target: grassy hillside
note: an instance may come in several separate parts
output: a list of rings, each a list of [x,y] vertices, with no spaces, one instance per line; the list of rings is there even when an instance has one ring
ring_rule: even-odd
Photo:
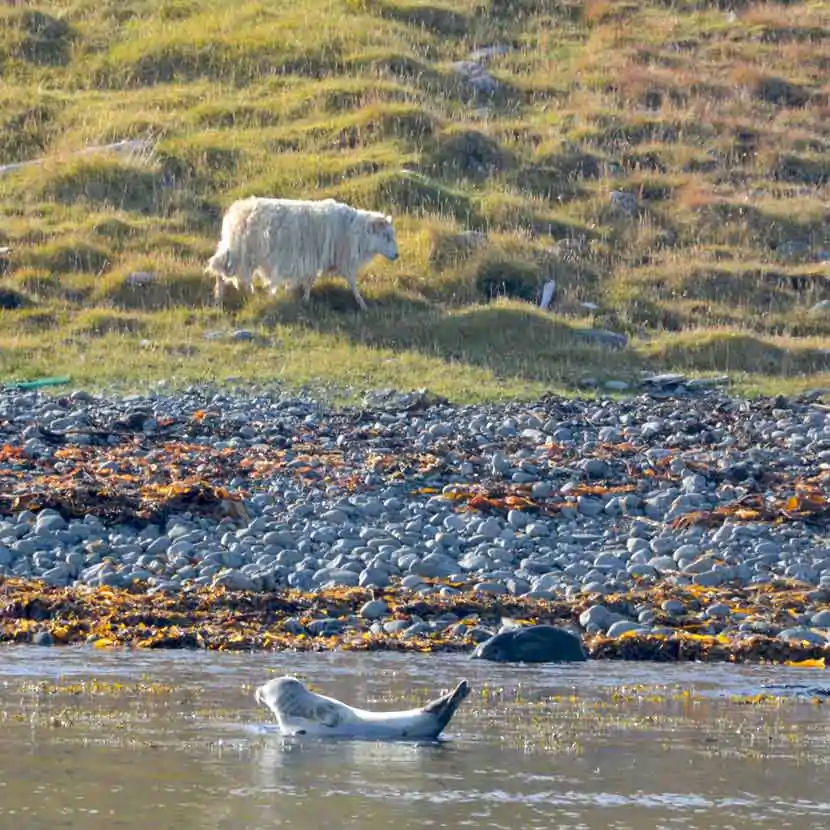
[[[0,164],[41,160],[0,174],[0,244],[12,249],[1,257],[0,380],[69,370],[77,380],[249,377],[432,389],[470,399],[574,387],[585,377],[634,379],[643,369],[730,373],[747,388],[778,389],[830,385],[830,309],[816,305],[830,296],[830,3],[816,2],[743,4],[742,0],[439,0],[299,0],[289,3],[225,0],[59,0],[5,5],[0,11]],[[331,197],[394,214],[402,256],[396,264],[375,260],[360,281],[371,312],[360,316],[343,281],[318,283],[309,309],[289,296],[242,298],[230,291],[225,309],[215,309],[203,267],[218,238],[222,212],[236,198],[252,194],[306,198]],[[593,327],[625,333],[630,345],[620,351],[589,342],[577,330]],[[77,153],[83,148],[128,139],[143,142],[135,152]],[[551,313],[536,309],[543,282],[554,277],[559,289]],[[215,336],[240,327],[257,334],[250,343]]]

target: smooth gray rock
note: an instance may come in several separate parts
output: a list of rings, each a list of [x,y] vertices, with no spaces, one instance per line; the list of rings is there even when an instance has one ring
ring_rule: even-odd
[[[731,578],[731,573],[728,569],[716,570],[714,569],[695,574],[692,579],[693,584],[708,587],[717,587],[722,585]]]
[[[579,622],[582,627],[594,626],[601,630],[605,630],[619,619],[618,615],[610,611],[604,605],[593,605],[580,614]]]
[[[45,571],[41,577],[48,585],[59,587],[64,587],[68,585],[71,577],[71,572],[69,567],[64,562],[59,564]]]
[[[54,639],[51,633],[45,630],[41,630],[34,633],[31,641],[33,645],[42,646],[52,646],[54,643]]]
[[[499,596],[507,593],[508,591],[507,587],[503,584],[495,582],[482,582],[475,585],[474,590],[475,593],[495,596]]]
[[[599,516],[603,512],[604,506],[603,502],[599,499],[585,496],[579,496],[577,500],[577,511],[584,516],[593,517]]]
[[[825,635],[807,628],[801,627],[794,627],[780,631],[778,635],[778,639],[794,642],[806,641],[812,645],[820,646],[824,646],[828,645],[828,639]]]
[[[830,628],[830,610],[824,610],[813,614],[810,620],[812,626],[820,628]]]
[[[427,636],[432,633],[432,629],[429,624],[420,621],[412,624],[399,633],[401,637],[407,639],[415,637],[420,637]]]
[[[361,607],[359,614],[362,618],[373,621],[381,618],[387,614],[389,610],[387,604],[381,600],[370,600]]]
[[[251,591],[255,590],[255,584],[250,578],[240,571],[230,569],[217,573],[213,580],[213,587],[223,587],[233,591]]]
[[[280,623],[280,629],[289,634],[296,636],[307,633],[307,631],[298,618],[294,617],[289,617]]]
[[[388,572],[379,568],[374,568],[370,567],[361,571],[358,577],[358,586],[363,587],[384,588],[389,586],[391,582],[390,576]]]
[[[654,579],[658,577],[659,575],[658,571],[650,565],[645,563],[636,563],[629,566],[627,571],[631,577]]]
[[[642,632],[647,629],[642,625],[633,621],[619,620],[611,625],[606,632],[608,637],[615,638],[632,631]]]
[[[318,619],[310,621],[306,627],[310,635],[314,637],[323,636],[333,636],[338,634],[345,628],[344,623],[336,619]]]
[[[416,559],[409,568],[409,573],[422,577],[429,578],[449,577],[458,570],[458,564],[448,557],[440,554],[429,554],[422,559]]]

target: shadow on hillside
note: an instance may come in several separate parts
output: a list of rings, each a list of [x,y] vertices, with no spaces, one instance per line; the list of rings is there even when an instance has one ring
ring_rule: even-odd
[[[709,332],[693,339],[682,336],[666,343],[655,352],[655,357],[665,363],[681,370],[687,369],[701,371],[711,370],[773,376],[788,376],[830,371],[830,352],[826,349],[802,345],[793,340],[793,348],[787,348],[744,332]]]
[[[321,333],[345,338],[354,345],[383,349],[398,353],[414,352],[449,363],[457,362],[487,370],[497,376],[546,383],[576,382],[587,375],[602,377],[619,377],[641,367],[642,360],[630,351],[592,343],[575,333],[573,328],[528,306],[523,308],[498,302],[460,307],[438,308],[419,298],[399,294],[367,295],[368,312],[359,313],[350,291],[327,285],[325,292],[314,293],[308,306],[289,295],[266,301],[257,299],[240,307],[236,322],[241,325],[258,323],[270,327],[277,324],[301,326]]]
[[[287,292],[274,298],[260,296],[250,300],[231,297],[225,313],[235,315],[237,325],[291,325],[346,339],[353,345],[387,350],[399,354],[413,352],[448,363],[459,363],[489,371],[498,377],[542,383],[573,385],[590,376],[598,380],[631,378],[642,370],[743,373],[752,376],[788,377],[830,371],[830,354],[827,350],[795,341],[778,344],[741,330],[688,331],[666,334],[636,350],[594,341],[585,336],[589,324],[575,320],[572,326],[560,318],[542,313],[533,304],[482,300],[477,304],[441,306],[416,296],[393,292],[377,293],[362,289],[369,310],[360,314],[349,289],[334,282],[316,285],[308,306]]]

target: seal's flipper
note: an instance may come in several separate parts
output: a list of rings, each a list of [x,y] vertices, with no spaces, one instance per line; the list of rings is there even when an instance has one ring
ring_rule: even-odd
[[[322,701],[315,706],[313,719],[325,726],[333,729],[340,724],[342,720],[341,714],[338,710],[337,706],[328,701]]]
[[[457,685],[453,691],[427,704],[423,709],[424,712],[434,715],[437,719],[439,727],[436,733],[437,734],[446,727],[460,705],[470,692],[470,688],[469,684],[466,680],[462,680]]]

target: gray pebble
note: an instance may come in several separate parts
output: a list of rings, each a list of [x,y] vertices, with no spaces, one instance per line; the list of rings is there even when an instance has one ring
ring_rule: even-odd
[[[342,622],[336,619],[319,619],[310,621],[306,627],[310,635],[314,637],[323,636],[334,636],[342,632],[345,626]]]
[[[52,646],[54,643],[54,639],[51,633],[45,630],[41,630],[34,633],[32,637],[32,644],[39,646]]]
[[[607,631],[607,636],[614,638],[630,632],[641,632],[646,630],[645,626],[631,621],[620,620],[612,624]]]
[[[218,413],[201,425],[197,439],[210,451],[258,453],[273,444],[284,456],[284,463],[251,482],[241,476],[228,476],[227,487],[251,489],[244,501],[248,518],[218,520],[193,510],[142,528],[114,525],[93,515],[68,521],[54,510],[24,511],[0,519],[0,575],[37,576],[52,585],[125,585],[139,582],[156,591],[177,591],[192,585],[224,585],[233,590],[271,591],[284,586],[308,591],[330,586],[387,587],[398,583],[416,595],[454,596],[457,590],[426,580],[456,580],[483,594],[546,598],[601,596],[629,589],[641,580],[708,587],[767,584],[782,578],[801,581],[813,605],[793,623],[797,628],[826,630],[830,584],[830,555],[825,536],[803,523],[726,522],[717,529],[694,523],[680,531],[668,523],[693,511],[731,504],[759,486],[767,469],[796,480],[830,461],[830,415],[801,397],[767,403],[734,399],[717,387],[677,376],[649,377],[624,400],[549,400],[468,407],[419,404],[421,393],[374,394],[363,409],[340,413],[311,398],[272,391],[194,387],[181,392],[160,391],[127,397],[68,395],[61,404],[37,391],[0,390],[4,442],[16,443],[40,463],[61,464],[38,425],[81,431],[93,424],[131,423],[149,449],[168,435],[194,441],[192,414],[197,408]],[[451,496],[461,487],[480,484],[490,490],[494,480],[536,500],[542,510],[470,511]],[[440,466],[418,474],[414,485],[365,457],[405,458],[410,447],[443,460]],[[700,615],[717,632],[725,620],[737,629],[747,621],[714,603]],[[635,486],[635,492],[577,494],[586,481]],[[586,630],[606,631],[620,619],[594,610],[582,624]],[[621,459],[609,457],[602,445],[624,441],[638,448]],[[332,476],[325,453],[338,451],[345,469]],[[631,615],[650,626],[659,613],[639,608]],[[661,607],[674,617],[688,612],[681,604]],[[108,460],[101,471],[118,474],[121,464]],[[307,443],[323,448],[319,457],[305,453]],[[359,615],[369,624],[384,620],[381,616]],[[566,451],[550,453],[551,439]],[[98,441],[94,431],[77,443]],[[353,474],[346,488],[342,474]]]
[[[812,645],[821,646],[825,646],[829,643],[827,636],[808,628],[796,627],[782,630],[778,635],[778,639],[794,642],[806,641]]]
[[[389,609],[386,603],[381,600],[372,600],[365,603],[361,608],[359,613],[362,618],[373,621],[381,618],[387,614]]]
[[[819,628],[830,628],[830,610],[824,610],[814,614],[810,619],[811,626],[812,625]]]

